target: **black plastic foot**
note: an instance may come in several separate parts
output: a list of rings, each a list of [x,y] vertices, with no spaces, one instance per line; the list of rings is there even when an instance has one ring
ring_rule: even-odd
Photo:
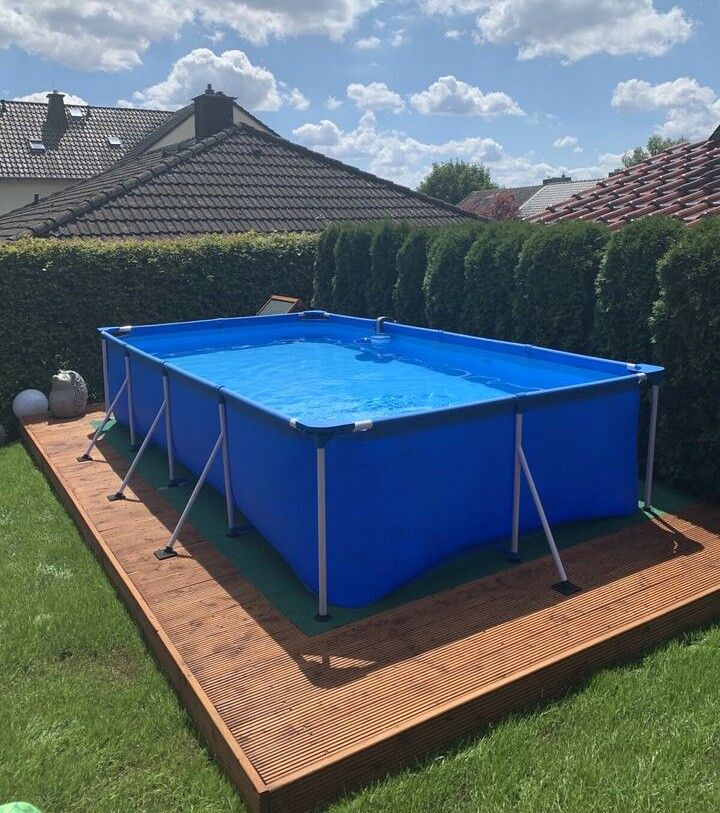
[[[327,613],[322,615],[318,613],[318,614],[315,615],[315,620],[319,622],[325,622],[330,621],[332,617],[331,614]]]
[[[170,558],[176,557],[177,555],[173,548],[166,547],[161,549],[154,551],[154,556],[159,560],[164,560]]]
[[[175,478],[171,480],[170,480],[167,487],[169,488],[173,488],[183,484],[186,482],[185,478]]]
[[[91,456],[88,454],[84,454],[78,457],[75,459],[79,462],[84,462],[92,460]]]
[[[521,563],[522,559],[519,554],[510,552],[506,556],[507,562],[512,563]]]
[[[582,588],[567,580],[553,584],[552,589],[561,594],[568,596],[582,591]]]
[[[113,494],[107,496],[108,501],[116,501],[125,500],[126,498],[124,494],[120,492],[117,492]]]

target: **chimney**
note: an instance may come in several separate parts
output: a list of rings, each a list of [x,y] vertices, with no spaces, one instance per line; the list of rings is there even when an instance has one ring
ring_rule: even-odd
[[[49,128],[64,131],[67,125],[67,121],[64,100],[64,94],[56,92],[54,89],[51,93],[47,94],[48,104],[46,123]]]
[[[227,96],[221,92],[213,90],[209,83],[205,92],[193,99],[194,107],[195,136],[198,141],[225,129],[233,124],[233,105],[234,97]]]
[[[563,173],[561,176],[551,177],[542,180],[542,184],[543,186],[561,183],[565,183],[569,182],[573,179]]]

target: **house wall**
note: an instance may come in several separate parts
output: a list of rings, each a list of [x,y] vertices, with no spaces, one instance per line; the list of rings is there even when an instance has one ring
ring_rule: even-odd
[[[35,193],[43,197],[66,187],[77,181],[73,179],[16,179],[0,178],[0,214],[4,213],[33,202]]]
[[[164,137],[152,145],[149,149],[153,150],[162,147],[172,145],[184,140],[195,137],[195,121],[193,113],[189,117]],[[248,116],[240,108],[234,107],[233,120],[235,124],[242,123],[252,126],[263,132],[271,132],[266,128],[262,127],[259,123]]]

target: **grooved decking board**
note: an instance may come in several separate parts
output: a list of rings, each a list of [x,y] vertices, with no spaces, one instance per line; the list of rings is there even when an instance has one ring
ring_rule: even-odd
[[[555,696],[594,670],[638,653],[651,644],[720,614],[720,506],[696,504],[576,545],[562,552],[567,571],[584,591],[564,598],[549,589],[556,577],[550,557],[534,560],[312,637],[305,636],[189,524],[179,539],[179,558],[158,562],[151,553],[166,542],[179,514],[159,493],[138,477],[131,484],[128,501],[111,503],[105,497],[116,490],[128,460],[103,443],[89,463],[76,462],[89,434],[88,421],[102,416],[98,411],[78,421],[29,421],[23,429],[30,449],[58,491],[128,607],[203,736],[252,810],[300,812],[535,701]]]

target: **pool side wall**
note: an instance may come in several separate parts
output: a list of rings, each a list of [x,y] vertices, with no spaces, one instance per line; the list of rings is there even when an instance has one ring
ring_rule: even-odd
[[[500,399],[478,413],[461,409],[426,421],[384,421],[369,431],[343,434],[330,438],[326,445],[328,594],[330,604],[354,607],[374,602],[421,573],[465,549],[498,542],[506,545],[510,535],[515,415],[520,399],[523,403],[523,446],[550,523],[629,514],[637,509],[637,433],[639,402],[639,385],[634,376],[614,387],[579,387],[561,396]],[[310,590],[317,592],[316,437],[294,429],[277,415],[264,411],[210,382],[203,381],[130,347],[135,422],[139,434],[146,433],[162,402],[162,373],[168,371],[175,456],[197,475],[202,469],[219,434],[218,400],[226,402],[233,502],[283,557]],[[125,348],[120,341],[108,340],[108,399],[112,398],[123,382]],[[522,482],[521,527],[525,532],[541,527],[526,484]],[[219,456],[209,475],[210,485],[224,492],[222,465]],[[120,423],[128,424],[127,400],[122,397],[115,414]],[[165,429],[162,421],[153,441],[165,447]]]

